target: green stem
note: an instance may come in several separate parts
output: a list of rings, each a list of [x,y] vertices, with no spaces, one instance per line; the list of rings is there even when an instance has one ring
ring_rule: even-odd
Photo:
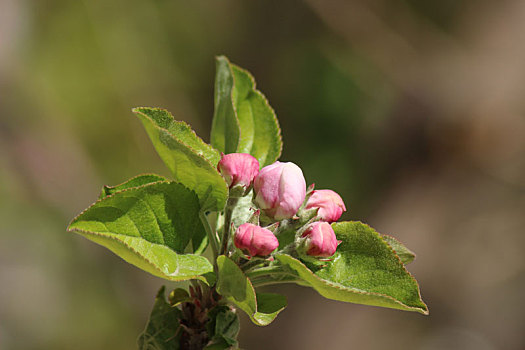
[[[240,267],[244,273],[246,273],[259,265],[263,265],[267,263],[267,261],[262,259],[256,258],[258,257],[253,257],[252,259],[242,264],[240,264]]]
[[[250,279],[259,277],[260,276],[272,274],[281,274],[285,273],[289,274],[289,272],[285,270],[283,270],[282,266],[265,266],[267,267],[263,267],[252,270],[248,270],[244,271],[247,277],[251,278]]]
[[[228,246],[228,241],[230,237],[231,232],[231,228],[232,218],[233,211],[239,199],[238,197],[229,196],[225,209],[224,233],[221,242],[221,246],[220,253],[221,255],[227,252]]]
[[[204,227],[213,252],[214,258],[214,262],[218,256],[218,241],[217,236],[212,230],[205,213],[201,211],[199,214],[200,219]]]
[[[275,274],[264,276],[260,276],[251,280],[253,287],[259,287],[261,286],[274,284],[291,283],[302,281],[296,276],[289,273],[281,273],[277,274],[273,273]],[[277,277],[278,279],[274,278]]]

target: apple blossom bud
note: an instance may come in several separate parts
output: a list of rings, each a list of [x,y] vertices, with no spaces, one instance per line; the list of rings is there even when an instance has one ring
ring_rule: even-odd
[[[231,188],[237,185],[248,187],[252,184],[253,180],[259,172],[259,163],[256,158],[255,158],[249,154],[243,153],[229,153],[231,154],[222,155],[217,167],[219,171],[226,181],[229,187]]]
[[[293,217],[303,203],[306,195],[306,183],[302,171],[298,166],[291,162],[283,163],[278,161],[263,168],[254,180],[255,202],[268,216],[276,220],[281,220]]]
[[[246,223],[239,226],[235,233],[234,239],[234,243],[236,247],[244,251],[247,251],[250,256],[267,256],[276,249],[279,245],[278,239],[276,237],[272,232],[267,229],[261,227],[250,223]]]
[[[314,190],[311,196],[307,201],[305,209],[319,208],[318,212],[318,216],[320,220],[328,222],[334,222],[338,220],[346,209],[346,208],[342,199],[337,193],[331,190]]]
[[[308,227],[302,235],[305,239],[306,254],[311,256],[322,257],[331,257],[336,251],[337,247],[340,242],[337,239],[331,225],[326,222],[314,222]]]

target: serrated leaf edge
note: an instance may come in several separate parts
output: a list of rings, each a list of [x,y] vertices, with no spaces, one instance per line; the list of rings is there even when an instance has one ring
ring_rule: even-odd
[[[199,154],[195,149],[176,138],[175,135],[165,128],[161,127],[157,124],[146,114],[138,109],[148,109],[152,110],[163,111],[167,113],[171,117],[175,123],[180,124],[186,126],[201,144],[205,147],[211,151],[216,153],[220,156],[220,152],[211,145],[205,142],[193,129],[190,124],[189,124],[184,121],[176,120],[172,113],[168,110],[164,108],[139,106],[132,108],[132,112],[136,114],[141,114],[152,122],[155,127],[164,131],[173,136],[175,141],[190,149],[193,153],[202,158],[208,163],[216,170],[216,166],[212,163],[206,158]]]
[[[69,231],[69,226],[89,209],[100,202],[106,200],[107,198],[115,196],[116,194],[141,188],[154,185],[154,184],[165,183],[175,183],[185,187],[184,185],[179,183],[175,181],[165,180],[167,181],[158,181],[138,186],[128,188],[118,191],[103,198],[98,199],[82,211],[72,219],[68,225],[68,229]],[[193,190],[189,189],[187,189],[193,192],[195,192]]]
[[[166,129],[159,126],[146,114],[138,110],[141,108],[159,110],[165,111],[172,117],[175,122],[183,123],[189,127],[192,133],[206,145],[212,149],[218,152],[217,150],[210,145],[205,143],[195,132],[190,125],[182,121],[178,121],[174,119],[173,115],[167,110],[162,108],[150,107],[136,107],[132,109],[133,113],[142,115],[146,118],[151,121],[153,126],[157,129],[162,131],[168,134],[173,137],[173,141],[185,147],[191,151],[196,156],[200,158],[205,161],[218,176],[222,181],[227,198],[228,196],[228,185],[215,166],[207,159],[194,150],[193,148],[183,142],[179,140],[170,132]],[[223,210],[218,207],[219,211]]]
[[[374,228],[367,224],[360,221],[347,221],[350,223],[359,223],[371,229],[381,240],[381,242],[387,246],[397,259],[398,262],[406,273],[410,276],[410,278],[414,281],[417,288],[418,294],[419,299],[425,307],[423,314],[427,315],[429,314],[428,307],[422,299],[419,284],[412,274],[406,269],[406,267],[401,260],[394,249],[383,239],[382,235],[377,232]],[[392,297],[385,295],[385,297],[391,298],[401,304],[410,308],[414,308],[418,310],[422,310],[419,308],[411,307],[400,302],[396,299]],[[346,222],[337,222],[332,224],[332,226],[343,223]],[[383,295],[384,294],[378,293],[373,294]]]
[[[116,237],[106,234],[102,233],[98,233],[86,230],[76,228],[68,229],[69,232],[75,232],[107,238],[115,241],[123,245],[155,270],[159,272],[162,278],[173,281],[182,281],[192,279],[199,279],[208,284],[206,278],[201,275],[196,275],[186,276],[182,278],[170,278],[176,276],[171,276],[167,274],[163,271],[158,268],[153,262],[146,258],[133,248],[123,241]],[[191,254],[179,254],[175,252],[173,253],[180,255],[193,255],[197,257],[201,257],[203,256]],[[166,247],[158,244],[149,242],[150,244],[155,245]],[[140,269],[140,267],[134,266],[136,267]],[[212,270],[208,271],[212,273]],[[155,277],[160,277],[159,275]]]
[[[105,185],[104,184],[103,189],[109,188],[107,189],[113,189],[118,187],[139,177],[144,176],[156,176],[164,178],[166,180],[162,180],[154,181],[154,182],[142,185],[130,187],[129,189],[140,187],[154,183],[159,182],[171,182],[170,180],[161,175],[156,174],[152,173],[142,173],[128,179],[128,180],[122,182],[122,183],[112,186]],[[107,196],[99,199],[103,199],[111,195],[107,195]],[[123,190],[119,190],[114,193],[120,192]]]
[[[416,253],[415,253],[407,247],[400,241],[395,237],[391,235],[387,234],[379,234],[383,240],[390,248],[396,255],[404,266],[406,264],[402,262],[400,256],[399,258],[397,251],[382,237],[387,236],[392,239],[399,243],[399,244],[404,246],[408,252],[414,256],[414,257],[411,262],[413,262],[416,258],[417,257]]]
[[[138,256],[141,259],[162,275],[169,277],[151,261],[142,255],[133,248],[128,245],[128,244],[117,238],[109,235],[76,228],[71,228],[71,225],[81,216],[90,209],[99,203],[109,198],[121,193],[146,187],[156,185],[154,184],[167,183],[167,184],[174,183],[179,184],[187,189],[184,185],[174,181],[159,181],[125,189],[116,192],[103,198],[97,200],[73,218],[68,225],[66,229],[67,232],[76,232],[108,238],[118,242],[123,245]],[[208,284],[208,281],[201,275],[196,275],[183,278],[184,279],[177,279],[165,278],[174,281],[180,281],[192,279],[199,279]],[[200,256],[202,255],[188,254],[180,254],[174,251],[173,252],[178,255],[191,255]],[[149,242],[150,244],[155,245],[164,246],[155,243]],[[187,190],[192,191],[196,196],[196,193],[190,189]],[[169,249],[172,248],[165,246]]]
[[[428,309],[423,309],[416,307],[409,306],[394,298],[390,296],[384,294],[372,292],[368,292],[360,289],[354,288],[350,288],[341,284],[329,281],[319,277],[308,268],[304,263],[297,259],[289,255],[283,254],[277,254],[276,257],[279,258],[279,256],[287,256],[297,261],[306,269],[308,273],[320,282],[332,288],[338,289],[352,293],[364,295],[377,296],[391,300],[407,309],[413,310],[422,313],[426,315],[428,314]],[[313,287],[308,281],[304,281],[310,286]]]
[[[283,144],[282,135],[282,131],[279,124],[275,111],[264,94],[256,88],[256,82],[254,76],[247,70],[235,64],[231,63],[229,64],[233,66],[240,71],[246,73],[250,80],[252,84],[251,88],[252,92],[260,96],[263,100],[265,104],[271,112],[273,117],[272,119],[278,131],[279,147],[278,154],[274,162],[279,159],[282,153]],[[232,70],[232,75],[234,83],[232,89],[232,93],[235,86],[236,80]],[[238,121],[238,119],[235,105],[233,102],[233,94],[231,94],[232,98],[232,102],[234,106],[235,114]],[[239,131],[242,133],[242,130]]]
[[[230,91],[230,101],[232,105],[235,118],[235,121],[239,131],[239,136],[235,149],[238,150],[240,143],[240,139],[241,132],[239,119],[238,118],[237,109],[233,100],[233,91],[235,88],[235,79],[232,68],[232,64],[228,58],[224,55],[220,55],[215,57],[216,61],[218,59],[223,59],[227,62],[230,73],[233,81],[232,88]],[[215,104],[215,100],[214,103],[214,109],[216,108]]]

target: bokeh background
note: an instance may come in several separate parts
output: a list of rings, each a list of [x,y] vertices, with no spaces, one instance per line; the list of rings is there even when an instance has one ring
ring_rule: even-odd
[[[381,232],[393,234],[419,254],[408,268],[420,282],[422,294],[430,309],[430,316],[324,300],[312,290],[293,285],[277,288],[289,297],[289,307],[267,328],[256,327],[243,317],[242,347],[248,349],[525,349],[525,2],[518,0],[303,0],[192,0],[83,0],[0,0],[0,349],[132,349],[145,324],[157,290],[163,281],[144,273],[83,238],[64,232],[70,219],[95,200],[102,185],[117,184],[139,173],[152,172],[168,175],[139,122],[129,111],[135,106],[158,106],[166,108],[208,140],[213,104],[214,55],[226,54],[232,61],[250,70],[280,118],[285,146],[282,159],[301,164],[308,182],[340,192],[349,208],[343,219],[365,221]]]

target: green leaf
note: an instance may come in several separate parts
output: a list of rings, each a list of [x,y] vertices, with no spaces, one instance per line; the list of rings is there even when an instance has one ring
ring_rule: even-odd
[[[236,152],[252,154],[257,159],[262,167],[274,163],[280,156],[282,148],[282,144],[281,133],[277,118],[274,111],[269,104],[266,98],[260,91],[256,89],[256,84],[252,75],[247,71],[235,65],[231,65],[233,73],[234,79],[233,100],[235,105],[235,109],[240,127],[240,141]]]
[[[175,121],[168,111],[156,108],[139,107],[132,110],[141,120],[155,148],[162,159],[173,174],[175,179],[190,189],[195,191],[200,201],[202,210],[220,211],[224,208],[228,195],[228,187],[216,167],[220,158],[219,152],[212,147],[208,145],[197,136],[186,123]]]
[[[237,313],[232,310],[228,305],[219,305],[211,310],[208,314],[210,320],[207,325],[208,333],[211,338],[211,340],[205,349],[209,350],[216,349],[216,350],[229,349],[237,345],[237,338],[240,328],[240,322]]]
[[[248,314],[250,318],[255,324],[263,326],[272,322],[281,310],[282,311],[286,306],[286,297],[282,295],[270,293],[256,293],[251,282],[237,265],[230,259],[221,254],[217,259],[219,274],[217,285],[217,292]]]
[[[237,314],[227,307],[222,307],[224,308],[219,308],[215,318],[215,335],[220,335],[228,341],[230,341],[232,346],[234,344],[239,332],[240,328],[240,323],[239,318]]]
[[[337,237],[342,242],[333,258],[323,267],[319,267],[308,265],[288,255],[282,254],[275,256],[279,261],[295,270],[300,277],[326,298],[348,302],[369,305],[386,307],[428,314],[428,310],[421,298],[417,282],[407,271],[393,250],[374,229],[360,222],[343,222],[332,224]]]
[[[142,174],[132,178],[121,184],[114,186],[104,186],[99,197],[101,199],[119,191],[134,187],[138,187],[144,185],[155,182],[164,181],[168,180],[162,176],[154,174]]]
[[[165,287],[163,286],[159,291],[156,297],[154,305],[148,322],[144,331],[138,338],[138,346],[140,350],[176,350],[180,348],[180,320],[182,316],[182,312],[177,307],[172,307],[166,302],[164,294]]]
[[[192,238],[202,237],[204,230],[198,216],[199,210],[199,202],[194,192],[175,182],[158,182],[124,190],[99,200],[74,219],[68,227],[68,231],[74,231],[95,242],[106,247],[128,262],[156,276],[169,280],[177,281],[195,278],[205,281],[213,282],[213,267],[205,257],[191,254],[182,254]]]
[[[211,137],[212,145],[225,153],[232,153],[236,152],[252,154],[257,159],[262,167],[273,163],[280,157],[282,146],[281,131],[275,113],[262,93],[257,89],[253,76],[247,71],[230,63],[226,57],[221,56],[216,58],[215,106]]]
[[[250,191],[246,196],[240,197],[236,205],[233,210],[232,215],[232,221],[236,228],[245,223],[249,220],[257,209],[252,201],[253,197],[253,191]]]
[[[232,93],[234,81],[231,65],[227,58],[223,56],[216,57],[216,73],[214,103],[214,113],[211,131],[211,144],[219,150],[225,153],[235,153],[238,147],[240,131],[239,122],[236,115],[232,97]]]
[[[415,253],[408,249],[408,248],[395,238],[389,235],[382,235],[382,237],[392,248],[396,253],[400,259],[405,265],[408,264],[414,260],[416,256]]]

